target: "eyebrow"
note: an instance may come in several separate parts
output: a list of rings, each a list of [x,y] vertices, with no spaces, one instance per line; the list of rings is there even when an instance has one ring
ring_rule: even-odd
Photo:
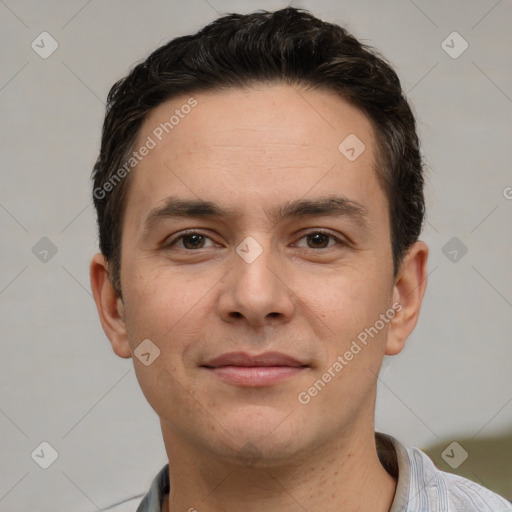
[[[325,216],[348,217],[362,227],[368,227],[366,207],[357,202],[341,196],[329,196],[315,199],[301,199],[288,202],[276,208],[268,214],[270,221],[276,224],[286,219],[311,216],[316,217]],[[233,220],[241,216],[241,212],[231,208],[222,207],[210,201],[181,199],[172,196],[165,199],[164,204],[151,210],[144,223],[144,233],[148,234],[156,225],[163,221],[174,218],[187,218],[191,217],[204,218],[210,218],[220,220]]]

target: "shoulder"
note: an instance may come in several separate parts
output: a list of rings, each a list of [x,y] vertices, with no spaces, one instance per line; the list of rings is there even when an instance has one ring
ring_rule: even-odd
[[[407,454],[410,461],[410,499],[418,506],[417,510],[425,510],[421,504],[429,504],[428,510],[440,510],[448,512],[462,511],[467,512],[512,512],[512,504],[497,494],[478,484],[462,477],[442,471],[436,467],[428,456],[417,448],[406,448]]]

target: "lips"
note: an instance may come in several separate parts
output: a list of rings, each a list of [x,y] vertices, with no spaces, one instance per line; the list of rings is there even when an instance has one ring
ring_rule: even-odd
[[[246,353],[237,352],[223,354],[208,360],[201,366],[218,378],[233,385],[245,387],[263,387],[273,385],[297,375],[305,371],[309,366],[292,357],[287,355],[275,352],[269,352],[257,355],[250,355]]]
[[[205,362],[202,366],[213,368],[217,368],[229,366],[244,367],[274,367],[278,366],[298,368],[307,366],[294,358],[287,355],[275,352],[269,352],[262,354],[253,356],[240,352],[234,352],[232,353],[226,353]]]

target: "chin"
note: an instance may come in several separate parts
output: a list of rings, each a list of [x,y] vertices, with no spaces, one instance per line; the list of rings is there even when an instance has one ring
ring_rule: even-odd
[[[235,459],[253,461],[258,460],[260,465],[274,466],[291,457],[297,456],[307,445],[307,425],[303,420],[299,420],[296,415],[290,413],[290,408],[245,407],[230,416],[224,416],[223,426],[230,435],[226,440],[231,446],[230,448],[235,450]]]

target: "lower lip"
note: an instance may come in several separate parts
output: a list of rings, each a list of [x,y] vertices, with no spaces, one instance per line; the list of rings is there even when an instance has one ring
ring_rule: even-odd
[[[298,374],[306,369],[306,367],[273,366],[265,367],[251,367],[229,366],[214,368],[207,369],[221,379],[233,384],[241,386],[254,387],[271,385],[280,382]]]

